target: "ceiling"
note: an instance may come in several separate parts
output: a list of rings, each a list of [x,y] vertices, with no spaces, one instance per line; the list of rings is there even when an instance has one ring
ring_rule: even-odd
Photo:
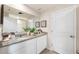
[[[46,11],[52,10],[53,11],[63,8],[69,7],[70,6],[74,6],[71,4],[29,4],[26,6],[28,6],[34,10],[38,12],[42,13]]]
[[[5,14],[10,14],[15,16],[19,16],[21,18],[30,18],[34,16],[29,14],[28,14],[22,11],[16,9],[8,6],[6,5],[4,5],[4,14],[7,15]],[[20,13],[22,14],[19,14]]]

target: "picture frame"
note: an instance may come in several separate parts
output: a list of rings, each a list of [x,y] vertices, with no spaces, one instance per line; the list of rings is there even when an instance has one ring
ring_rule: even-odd
[[[40,28],[40,22],[38,21],[35,22],[35,27],[38,28]]]
[[[47,27],[47,21],[46,20],[42,20],[41,22],[41,26],[42,28]]]

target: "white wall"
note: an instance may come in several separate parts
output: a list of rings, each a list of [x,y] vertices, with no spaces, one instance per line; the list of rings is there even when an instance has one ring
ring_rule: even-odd
[[[41,28],[42,30],[48,33],[48,42],[47,40],[48,44],[47,45],[49,46],[47,46],[49,50],[51,45],[51,41],[50,38],[51,40],[50,33],[50,27],[51,29],[50,24],[51,26],[50,21],[51,12],[54,13],[51,11],[52,12],[48,11],[50,12],[46,12],[42,14],[41,14],[40,18],[40,22],[42,20],[46,20],[47,22],[47,27],[45,28]]]

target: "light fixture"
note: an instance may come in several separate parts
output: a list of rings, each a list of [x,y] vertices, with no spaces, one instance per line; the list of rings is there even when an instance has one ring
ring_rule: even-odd
[[[17,13],[20,14],[24,14],[21,12]]]

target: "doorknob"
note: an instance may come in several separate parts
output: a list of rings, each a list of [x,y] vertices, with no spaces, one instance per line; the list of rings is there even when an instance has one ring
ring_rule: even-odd
[[[74,36],[72,35],[70,35],[70,38],[74,38]]]

